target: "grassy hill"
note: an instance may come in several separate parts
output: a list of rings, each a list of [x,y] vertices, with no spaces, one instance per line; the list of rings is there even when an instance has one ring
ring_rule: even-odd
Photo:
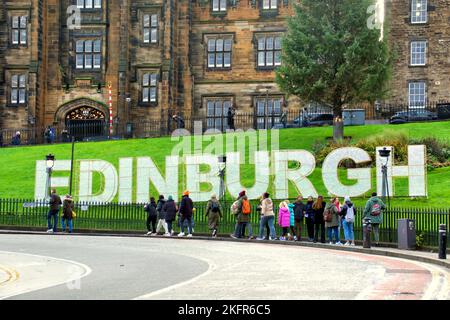
[[[51,153],[56,155],[57,160],[70,160],[71,144],[52,145],[9,148],[0,149],[0,198],[26,198],[30,199],[34,197],[35,165],[35,160],[44,160],[46,154]],[[76,143],[75,160],[86,159],[100,159],[108,161],[118,168],[119,158],[150,156],[160,169],[164,169],[165,156],[169,155],[172,149],[178,142],[166,138],[140,139],[86,143]],[[396,179],[396,195],[401,197],[394,199],[391,204],[401,206],[427,206],[450,207],[450,167],[432,170],[428,172],[428,181],[429,199],[412,199],[405,197],[407,190],[407,179]],[[373,135],[387,129],[402,131],[414,138],[420,138],[434,136],[440,139],[450,140],[450,122],[441,122],[407,124],[398,126],[386,125],[371,125],[345,128],[345,136],[351,136],[354,141]],[[302,149],[311,150],[314,143],[318,140],[323,141],[332,135],[332,127],[323,127],[321,128],[305,128],[280,130],[280,149]],[[243,165],[241,174],[242,184],[249,187],[254,183],[253,166],[249,165]],[[310,178],[319,193],[326,195],[321,176],[321,169],[317,168]],[[95,175],[95,181],[94,191],[99,191],[102,186],[100,177]],[[295,188],[290,188],[290,197],[294,197],[296,193]],[[55,173],[55,176],[68,176],[68,173]],[[62,194],[68,191],[61,188],[58,192]],[[76,184],[75,186],[75,196],[78,192]],[[355,202],[363,202],[365,199],[360,199]],[[155,191],[151,189],[152,195],[156,195]],[[74,172],[78,172],[77,163]],[[185,187],[181,184],[180,191]],[[185,181],[181,177],[179,181]],[[346,172],[341,172],[343,176]],[[204,147],[208,146],[205,142]]]

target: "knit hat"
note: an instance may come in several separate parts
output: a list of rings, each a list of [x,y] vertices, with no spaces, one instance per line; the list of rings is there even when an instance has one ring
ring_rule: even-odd
[[[169,195],[168,198],[168,200],[173,200],[173,199],[172,195]]]
[[[351,200],[349,196],[346,196],[344,200],[346,202],[351,202]]]
[[[239,193],[239,197],[245,196],[246,195],[246,191],[244,190]]]
[[[187,190],[183,192],[183,196],[189,196],[189,194],[190,194],[188,190]]]

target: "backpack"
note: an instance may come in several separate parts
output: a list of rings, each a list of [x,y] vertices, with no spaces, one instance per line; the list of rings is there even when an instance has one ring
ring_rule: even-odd
[[[353,223],[354,221],[355,214],[354,211],[354,207],[352,206],[353,207],[348,207],[347,210],[346,216],[345,218],[348,223]]]
[[[219,206],[218,202],[212,201],[211,206],[211,211],[215,213],[219,212]]]
[[[232,205],[230,209],[231,213],[235,215],[238,213],[238,206],[237,208],[238,201],[235,201]]]
[[[372,207],[371,214],[373,216],[379,216],[381,213],[381,208],[379,204],[380,203],[374,203]]]
[[[251,212],[251,207],[250,203],[248,199],[244,199],[242,202],[242,214],[245,215],[249,215]]]
[[[324,221],[327,222],[332,222],[332,213],[330,209],[326,209],[324,212]]]

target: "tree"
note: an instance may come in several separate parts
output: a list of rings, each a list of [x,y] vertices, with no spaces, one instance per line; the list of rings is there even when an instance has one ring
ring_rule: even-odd
[[[305,102],[315,102],[332,106],[334,117],[334,140],[343,139],[342,110],[344,106],[364,102],[374,102],[378,99],[386,96],[388,80],[391,74],[392,61],[386,38],[380,39],[380,28],[374,28],[370,26],[370,10],[377,0],[302,0],[295,8],[295,15],[288,19],[288,30],[283,40],[283,57],[282,66],[277,70],[276,81],[282,91],[296,96]]]

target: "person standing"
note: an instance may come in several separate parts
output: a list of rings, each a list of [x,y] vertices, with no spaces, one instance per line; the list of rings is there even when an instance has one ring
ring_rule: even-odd
[[[150,235],[153,236],[157,235],[156,224],[157,218],[156,203],[154,197],[151,197],[150,201],[151,202],[144,206],[144,210],[147,214],[146,226],[148,231],[146,235]]]
[[[178,208],[176,204],[171,195],[169,195],[167,201],[163,203],[162,209],[167,225],[168,234],[165,235],[171,236],[174,234],[173,227],[173,222],[176,218]]]
[[[247,196],[245,189],[239,193],[239,197],[236,204],[237,224],[235,229],[235,233],[230,236],[235,239],[242,237],[242,232],[243,228],[247,228],[249,233],[249,239],[252,239],[253,234],[251,224],[250,222],[251,206]]]
[[[284,129],[285,128],[287,127],[287,118],[288,112],[286,107],[284,108],[283,109],[282,113],[280,117],[280,121],[282,124]]]
[[[69,233],[72,233],[73,229],[73,219],[74,203],[72,198],[71,195],[67,194],[63,202],[63,215],[61,219],[62,231],[63,232],[67,231],[66,230],[66,221],[69,228]]]
[[[314,213],[313,206],[314,202],[312,197],[310,196],[309,195],[305,208],[305,215],[307,230],[308,236],[308,240],[311,242],[315,241],[314,240]]]
[[[324,215],[325,225],[327,229],[329,241],[329,244],[333,244],[332,238],[333,232],[335,236],[335,244],[338,245],[342,245],[339,238],[338,228],[339,222],[339,215],[338,210],[336,206],[336,198],[332,198],[330,202],[326,205],[324,212]]]
[[[157,216],[158,221],[157,224],[156,231],[157,235],[160,231],[162,227],[163,228],[165,232],[164,235],[168,237],[169,233],[167,225],[165,218],[164,212],[162,209],[165,203],[165,200],[163,195],[160,195],[156,206]]]
[[[301,236],[303,220],[304,217],[306,212],[306,208],[304,203],[303,202],[303,198],[300,194],[297,198],[296,202],[294,204],[294,212],[295,226],[295,230],[297,241],[301,241]]]
[[[297,237],[295,233],[295,217],[294,210],[295,204],[289,202],[289,200],[286,200],[286,203],[290,213],[290,232],[288,235],[288,239],[296,241],[297,239]]]
[[[270,240],[276,240],[276,234],[274,225],[275,219],[275,215],[273,209],[273,203],[270,197],[270,193],[264,193],[262,197],[261,206],[261,216],[259,232],[259,236],[256,240],[263,240],[265,239],[263,235],[265,226],[267,225],[269,226],[270,234],[268,238]]]
[[[350,245],[355,246],[354,237],[354,222],[356,213],[355,208],[352,203],[350,197],[346,196],[345,199],[344,205],[342,206],[340,214],[343,226],[344,232],[344,236],[346,241],[344,245]]]
[[[264,223],[265,224],[261,227],[266,229],[266,237],[262,236],[258,239],[257,237],[257,240],[262,240],[269,239],[270,237],[270,230],[269,225],[266,218],[265,220],[262,211],[262,203],[264,200],[264,193],[259,199],[260,201],[256,209],[256,210],[260,215],[260,225],[263,221]]]
[[[234,130],[235,130],[235,124],[234,120],[235,116],[235,111],[234,107],[230,107],[228,110],[227,115],[227,120],[229,129]]]
[[[187,221],[188,237],[192,237],[192,218],[194,206],[193,202],[191,198],[189,198],[189,191],[184,191],[183,196],[180,205],[180,209],[179,207],[181,222],[180,220],[181,229],[181,233],[177,236],[181,237],[185,235],[184,231],[185,229],[185,221]]]
[[[13,145],[20,145],[21,143],[21,135],[19,131],[13,136],[11,143]]]
[[[288,204],[284,201],[280,203],[279,208],[278,219],[278,223],[282,229],[282,235],[279,240],[283,241],[287,240],[288,235],[288,231],[290,226],[291,215],[288,206]]]
[[[49,200],[50,207],[47,218],[48,228],[47,233],[52,233],[57,232],[58,217],[62,203],[61,198],[57,194],[55,189],[51,190],[50,202]],[[53,218],[53,227],[51,221]]]
[[[206,211],[206,217],[208,217],[208,226],[209,228],[212,232],[212,237],[216,237],[217,235],[218,230],[219,222],[222,217],[222,213],[221,206],[217,198],[216,194],[213,194],[207,204]]]
[[[370,221],[374,235],[376,245],[380,244],[379,243],[379,227],[383,220],[383,211],[386,207],[382,200],[378,197],[376,192],[374,192],[371,197],[367,202],[364,211],[364,215],[363,219],[370,219]]]
[[[315,244],[318,240],[319,234],[319,228],[320,230],[320,239],[321,243],[325,243],[325,225],[324,218],[323,216],[325,207],[325,203],[323,200],[323,196],[319,195],[317,199],[314,203],[313,205],[314,217],[314,224],[315,228],[314,239]]]
[[[45,139],[47,144],[51,144],[51,134],[52,134],[50,126],[48,126],[45,131],[44,134]]]

